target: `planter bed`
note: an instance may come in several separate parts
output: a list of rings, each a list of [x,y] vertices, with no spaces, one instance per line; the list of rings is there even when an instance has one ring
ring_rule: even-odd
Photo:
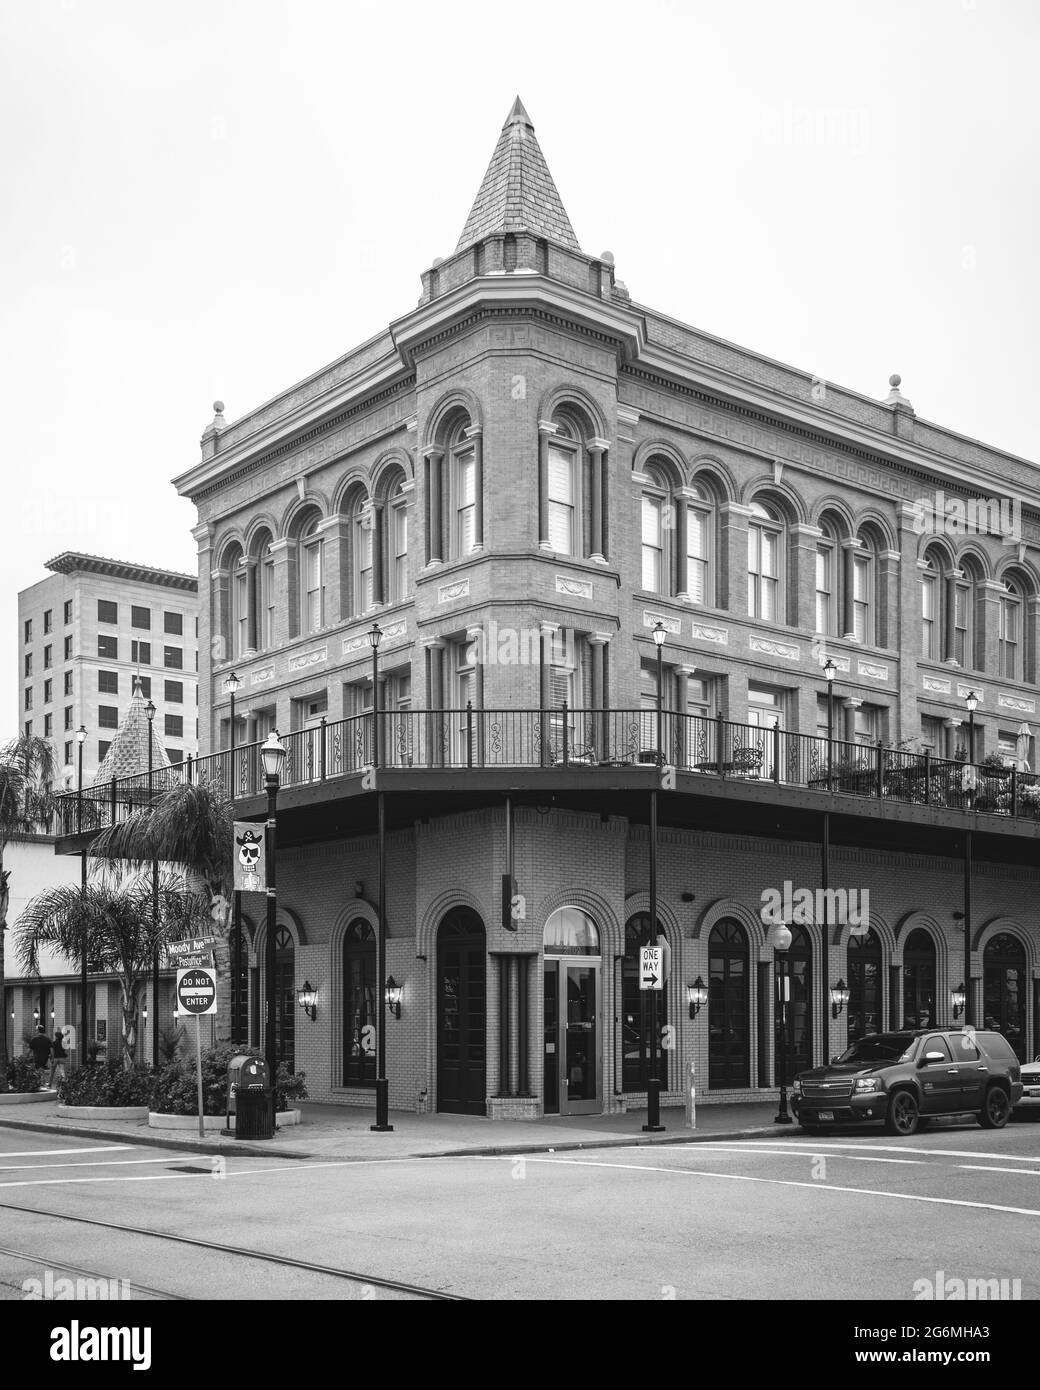
[[[198,1130],[198,1115],[174,1115],[145,1111],[150,1128],[176,1130]],[[228,1126],[227,1118],[223,1115],[205,1115],[203,1118],[204,1132],[219,1132]],[[298,1125],[301,1121],[301,1112],[297,1110],[284,1111],[276,1114],[276,1126]],[[230,1116],[230,1128],[234,1129],[235,1116]]]
[[[0,1093],[0,1105],[16,1105],[38,1103],[54,1100],[56,1095],[54,1090],[42,1090],[35,1092],[20,1092]]]
[[[58,1104],[57,1113],[61,1118],[124,1120],[147,1121],[149,1112],[147,1106],[80,1106]]]

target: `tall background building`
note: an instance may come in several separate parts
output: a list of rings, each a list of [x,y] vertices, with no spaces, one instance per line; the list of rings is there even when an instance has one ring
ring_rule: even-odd
[[[59,773],[67,785],[76,786],[78,750],[75,731],[84,726],[83,785],[91,784],[128,710],[136,679],[146,700],[155,704],[155,730],[173,763],[195,754],[198,746],[198,582],[197,577],[75,552],[64,552],[46,563],[52,575],[18,594],[18,676],[22,732],[51,740]]]

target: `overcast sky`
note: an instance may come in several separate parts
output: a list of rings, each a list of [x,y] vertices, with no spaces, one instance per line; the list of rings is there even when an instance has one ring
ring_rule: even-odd
[[[1038,208],[1040,8],[1031,0],[777,0],[485,3],[344,4],[326,0],[0,0],[0,396],[4,486],[0,581],[0,736],[18,732],[16,592],[46,576],[44,561],[67,548],[195,572],[194,510],[168,482],[193,464],[216,397],[232,421],[415,307],[421,270],[453,249],[515,94],[521,94],[583,250],[615,252],[617,273],[638,302],[855,390],[883,399],[895,370],[919,415],[1037,461]]]

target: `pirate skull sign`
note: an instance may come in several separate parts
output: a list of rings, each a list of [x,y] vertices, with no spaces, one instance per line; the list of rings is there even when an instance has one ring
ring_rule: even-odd
[[[243,826],[240,833],[236,833],[236,843],[238,847],[236,871],[236,888],[247,891],[257,891],[261,889],[261,861],[264,843],[262,834],[247,826]],[[236,825],[236,832],[241,828]]]

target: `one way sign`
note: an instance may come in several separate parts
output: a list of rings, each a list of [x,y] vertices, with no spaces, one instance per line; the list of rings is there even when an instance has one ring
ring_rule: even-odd
[[[662,957],[663,953],[661,946],[643,946],[640,951],[640,975],[639,986],[641,990],[663,990],[664,974]]]

